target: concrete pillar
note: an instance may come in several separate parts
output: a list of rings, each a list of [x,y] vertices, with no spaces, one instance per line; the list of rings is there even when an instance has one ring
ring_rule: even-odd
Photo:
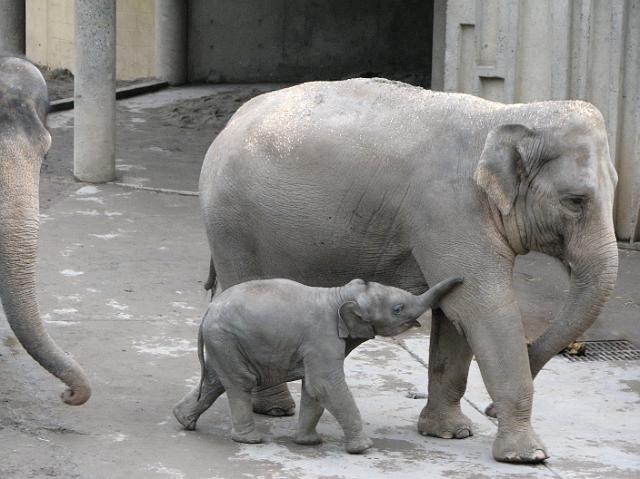
[[[116,32],[115,28],[116,14],[116,0],[75,0],[75,71],[74,96],[74,175],[78,180],[95,183],[111,181],[115,178],[115,88]]]
[[[25,0],[0,0],[0,55],[24,55],[25,51]]]
[[[446,18],[447,0],[434,0],[433,21],[432,59],[431,84],[429,89],[443,91],[444,89],[445,50],[446,43],[445,41],[446,29]]]
[[[172,85],[177,85],[185,83],[187,79],[187,8],[188,2],[184,0],[155,0],[155,49],[156,77],[167,81]]]

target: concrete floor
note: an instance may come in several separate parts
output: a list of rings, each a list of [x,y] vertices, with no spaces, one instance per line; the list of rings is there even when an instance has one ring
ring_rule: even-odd
[[[209,301],[201,286],[207,274],[208,252],[195,196],[147,191],[113,184],[97,186],[76,183],[71,179],[72,111],[52,115],[53,148],[43,169],[39,289],[40,305],[50,333],[87,369],[95,391],[90,403],[77,409],[64,406],[56,397],[63,387],[40,368],[20,348],[4,320],[0,324],[0,445],[4,451],[0,478],[60,477],[69,478],[315,478],[436,477],[459,478],[639,478],[640,470],[640,361],[572,363],[560,357],[554,358],[536,380],[534,425],[553,456],[544,466],[515,466],[496,463],[490,453],[496,425],[480,412],[490,402],[474,361],[463,408],[476,424],[476,435],[463,441],[420,437],[414,426],[425,399],[410,399],[411,392],[426,392],[427,328],[393,340],[374,340],[360,347],[347,361],[347,377],[375,447],[363,456],[350,456],[342,451],[341,435],[333,418],[326,413],[319,428],[326,442],[318,447],[301,447],[292,443],[297,418],[258,418],[259,427],[267,437],[263,445],[240,445],[232,442],[224,395],[201,419],[197,432],[183,432],[170,414],[172,406],[199,379],[195,347],[197,324]],[[254,87],[208,86],[172,89],[118,103],[118,168],[121,184],[195,192],[201,158],[230,111],[221,116],[219,123],[178,128],[173,113],[194,98],[216,95],[227,106],[249,88],[270,89],[265,85]],[[542,255],[532,255],[519,259],[515,283],[531,336],[549,320],[562,297],[566,281],[559,266]],[[620,278],[614,297],[587,337],[591,339],[627,338],[640,343],[640,252],[622,251]]]

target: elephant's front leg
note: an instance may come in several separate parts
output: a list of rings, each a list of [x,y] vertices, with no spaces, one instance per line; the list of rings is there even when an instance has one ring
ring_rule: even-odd
[[[472,421],[461,412],[460,402],[466,390],[467,378],[471,359],[473,354],[464,336],[459,333],[451,322],[444,314],[441,309],[437,309],[432,312],[432,319],[430,337],[428,398],[427,404],[421,412],[418,424],[418,429],[421,434],[438,437],[462,439],[472,435]]]
[[[329,360],[321,355],[314,359],[305,359],[305,376],[306,384],[305,388],[310,397],[328,410],[336,419],[343,430],[345,437],[345,450],[352,454],[359,454],[372,447],[372,442],[363,431],[361,416],[354,399],[346,383],[343,368],[343,360]]]
[[[299,412],[298,430],[295,439],[295,443],[303,445],[314,445],[322,443],[322,439],[316,431],[316,427],[324,411],[324,406],[307,392],[306,380],[303,379],[302,383],[301,398]]]
[[[460,318],[463,327],[476,358],[486,387],[496,406],[498,413],[498,432],[493,447],[494,459],[505,462],[532,463],[544,461],[548,456],[545,446],[534,431],[531,424],[531,413],[533,394],[533,386],[523,326],[518,308],[514,300],[506,298],[500,303],[496,303],[495,294],[491,301],[480,297],[475,305],[469,304]]]

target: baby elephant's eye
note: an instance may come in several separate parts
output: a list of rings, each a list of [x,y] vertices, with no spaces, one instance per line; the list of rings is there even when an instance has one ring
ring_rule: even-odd
[[[402,304],[398,304],[393,307],[393,313],[397,315],[398,315],[403,311],[404,307],[404,305]]]

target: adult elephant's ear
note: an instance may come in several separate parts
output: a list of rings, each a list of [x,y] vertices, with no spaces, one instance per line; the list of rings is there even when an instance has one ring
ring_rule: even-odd
[[[541,159],[542,143],[542,134],[519,124],[507,124],[498,126],[488,133],[479,162],[475,172],[475,179],[479,186],[484,190],[488,197],[498,208],[503,215],[507,215],[515,202],[520,182],[530,173],[533,167]]]
[[[375,334],[373,326],[370,322],[362,318],[362,312],[360,307],[356,301],[349,301],[342,304],[338,310],[338,334],[340,338],[345,339],[349,338],[354,339],[370,339],[374,338]]]

